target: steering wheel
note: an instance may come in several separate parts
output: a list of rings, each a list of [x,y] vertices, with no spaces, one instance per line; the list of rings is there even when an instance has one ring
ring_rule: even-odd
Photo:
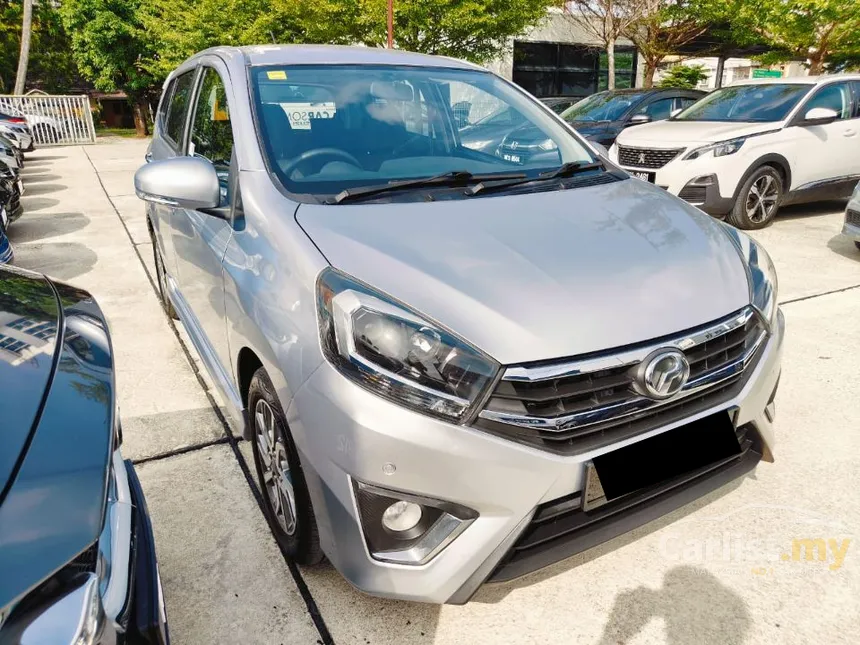
[[[312,159],[319,157],[329,157],[346,161],[360,168],[361,164],[354,156],[340,149],[328,147],[310,149],[299,155],[282,168],[284,175],[288,177],[301,165]]]

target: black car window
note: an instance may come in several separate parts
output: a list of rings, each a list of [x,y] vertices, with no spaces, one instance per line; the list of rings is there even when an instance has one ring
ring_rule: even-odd
[[[187,111],[194,79],[194,70],[184,73],[176,78],[175,83],[174,90],[171,96],[167,113],[166,128],[166,133],[168,137],[178,144],[182,142]]]
[[[680,97],[676,99],[677,102],[676,109],[685,109],[693,104],[699,99],[695,98],[685,97]]]
[[[814,108],[824,108],[836,111],[838,115],[838,119],[847,119],[851,117],[852,104],[850,86],[847,82],[841,83],[834,83],[818,89],[802,109],[804,115],[810,110]]]
[[[860,117],[860,81],[852,81],[852,85],[855,103],[854,117],[856,118]]]
[[[212,68],[204,68],[193,116],[188,154],[208,159],[214,166],[222,187],[222,205],[228,204],[228,195],[229,175],[234,141],[231,126],[230,116],[224,84],[216,70]]]
[[[639,109],[636,113],[639,114],[644,114],[650,117],[652,121],[655,121],[667,119],[673,110],[674,98],[663,98],[651,102]]]

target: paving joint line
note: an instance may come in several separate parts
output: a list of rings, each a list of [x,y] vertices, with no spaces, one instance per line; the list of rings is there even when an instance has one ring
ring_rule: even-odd
[[[792,299],[779,303],[780,306],[808,300],[852,290],[860,288],[860,284],[857,284],[846,287],[832,290],[817,294],[812,294]]]
[[[316,603],[298,567],[276,538],[274,531],[266,515],[261,495],[255,484],[249,468],[238,446],[238,442],[220,408],[212,395],[210,390],[185,342],[179,333],[174,320],[168,316],[163,306],[161,308],[170,328],[177,340],[196,378],[221,424],[226,435],[225,440],[231,448],[255,500],[269,527],[271,535],[278,547],[305,604],[308,612],[320,636],[322,645],[334,645],[334,641],[327,627]],[[148,270],[138,247],[134,242],[129,229],[104,186],[100,175],[86,149],[81,147],[95,173],[100,186],[121,224],[148,278],[150,285],[157,296],[160,294]]]
[[[173,457],[182,455],[212,447],[229,443],[229,438],[225,436],[220,438],[167,451],[166,452],[138,459],[132,461],[135,466],[149,463],[166,459]]]

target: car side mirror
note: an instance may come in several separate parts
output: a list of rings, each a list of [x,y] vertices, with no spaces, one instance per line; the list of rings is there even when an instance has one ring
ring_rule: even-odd
[[[134,183],[137,196],[145,201],[175,207],[197,210],[218,209],[221,195],[218,176],[213,165],[208,160],[198,157],[176,157],[168,159],[151,162],[138,169],[134,177]]]
[[[802,125],[821,125],[828,124],[839,118],[839,113],[829,108],[817,107],[809,110],[805,113]]]
[[[627,127],[649,123],[652,121],[651,117],[646,114],[636,114],[631,116],[626,125]]]

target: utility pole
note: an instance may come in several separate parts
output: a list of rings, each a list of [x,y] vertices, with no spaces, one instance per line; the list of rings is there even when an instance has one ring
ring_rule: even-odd
[[[387,22],[388,44],[388,48],[393,50],[393,0],[388,0]]]
[[[23,7],[23,20],[22,24],[20,52],[15,85],[13,94],[17,95],[23,95],[27,73],[32,26],[32,16],[33,0],[24,0]]]

